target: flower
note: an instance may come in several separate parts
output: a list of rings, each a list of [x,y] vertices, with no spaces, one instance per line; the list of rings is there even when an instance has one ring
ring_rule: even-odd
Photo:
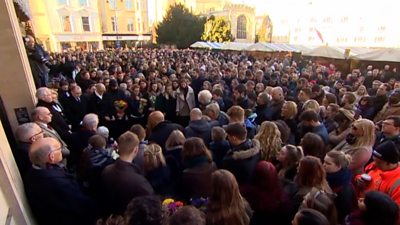
[[[174,200],[170,198],[168,198],[164,200],[162,204],[165,205],[167,205],[174,202]]]
[[[128,106],[127,102],[123,100],[118,100],[114,101],[114,106],[117,110],[121,110],[121,111],[126,109]]]
[[[175,201],[174,199],[169,198],[165,199],[162,203],[162,204],[167,210],[170,215],[171,215],[177,211],[177,210],[183,206],[184,206],[184,203],[180,201]]]

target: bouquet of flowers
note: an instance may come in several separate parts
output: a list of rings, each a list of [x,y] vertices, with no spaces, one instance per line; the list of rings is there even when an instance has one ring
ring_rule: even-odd
[[[114,106],[117,111],[124,111],[128,106],[127,102],[123,100],[118,100],[114,101]]]
[[[183,206],[184,206],[184,203],[180,201],[175,201],[175,200],[171,198],[166,198],[162,203],[162,204],[166,209],[169,214],[170,215],[171,215],[177,211],[177,210]]]

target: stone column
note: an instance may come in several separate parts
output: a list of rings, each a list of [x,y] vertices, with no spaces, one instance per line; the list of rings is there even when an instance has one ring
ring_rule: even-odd
[[[0,66],[1,70],[0,79],[0,95],[3,101],[6,115],[9,121],[0,121],[0,207],[0,224],[5,224],[28,225],[35,224],[30,212],[29,207],[26,200],[22,181],[20,176],[7,138],[2,124],[9,122],[14,132],[18,124],[15,109],[20,108],[25,108],[31,111],[35,103],[35,88],[26,54],[20,29],[12,0],[1,0],[0,5],[0,28],[2,33],[0,36]]]
[[[0,81],[0,95],[4,103],[7,116],[14,132],[18,124],[15,109],[25,107],[27,108],[29,112],[33,109],[36,101],[35,94],[35,86],[33,80],[22,37],[15,12],[12,0],[0,1],[0,15],[4,15],[0,17],[0,29],[2,33],[0,36],[0,66],[1,70]]]

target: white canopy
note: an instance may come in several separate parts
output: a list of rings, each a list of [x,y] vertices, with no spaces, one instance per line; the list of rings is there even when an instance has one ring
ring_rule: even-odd
[[[368,61],[377,61],[396,62],[400,62],[400,49],[396,49],[388,48],[386,49],[381,49],[370,52],[363,54],[356,55],[354,58],[359,60]]]

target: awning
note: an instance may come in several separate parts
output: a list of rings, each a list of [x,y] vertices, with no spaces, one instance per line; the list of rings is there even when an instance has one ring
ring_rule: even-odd
[[[389,48],[387,49],[382,49],[363,54],[356,55],[354,58],[353,56],[353,58],[364,61],[375,61],[394,62],[400,62],[400,49],[397,49]]]
[[[253,51],[273,52],[302,52],[302,50],[297,48],[293,45],[280,43],[263,43],[259,42],[248,47],[246,50]]]
[[[193,48],[197,48],[212,49],[220,49],[222,45],[222,43],[214,42],[208,42],[198,41],[194,43],[189,47]]]

